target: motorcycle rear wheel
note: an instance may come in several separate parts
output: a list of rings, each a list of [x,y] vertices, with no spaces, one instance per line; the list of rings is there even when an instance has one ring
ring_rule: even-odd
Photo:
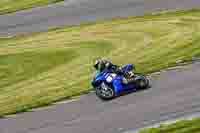
[[[136,79],[136,83],[137,87],[141,89],[145,89],[149,87],[150,85],[149,79],[146,77],[142,75],[138,75],[141,77],[137,80]]]

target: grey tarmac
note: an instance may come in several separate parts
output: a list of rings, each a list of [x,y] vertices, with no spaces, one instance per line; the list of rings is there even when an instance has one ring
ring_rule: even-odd
[[[46,31],[49,29],[60,27],[68,25],[78,25],[82,23],[95,22],[93,21],[107,20],[112,18],[121,17],[136,16],[140,16],[149,13],[165,10],[172,10],[183,9],[200,8],[200,0],[66,0],[63,2],[52,5],[32,9],[6,15],[0,16],[0,37],[11,36],[18,34],[23,34],[31,32],[35,32]]]

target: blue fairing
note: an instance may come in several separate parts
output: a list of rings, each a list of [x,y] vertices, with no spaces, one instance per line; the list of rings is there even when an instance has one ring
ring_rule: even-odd
[[[121,69],[125,72],[128,72],[133,70],[134,69],[134,65],[133,64],[129,64],[125,66]]]
[[[92,82],[92,84],[94,88],[100,86],[103,81],[105,83],[114,89],[116,96],[117,96],[124,92],[129,91],[135,91],[136,89],[136,84],[135,86],[132,82],[132,84],[128,84],[126,85],[122,83],[122,79],[124,78],[123,75],[117,75],[114,77],[113,77],[111,82],[107,82],[106,78],[107,79],[110,76],[112,76],[113,72],[109,71],[110,70],[106,70],[102,72],[98,74],[97,74]],[[135,67],[131,64],[129,64],[122,68],[123,71],[126,72],[130,71]]]

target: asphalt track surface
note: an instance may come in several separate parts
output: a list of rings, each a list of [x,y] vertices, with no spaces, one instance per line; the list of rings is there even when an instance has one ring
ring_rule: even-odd
[[[117,17],[138,16],[153,12],[158,11],[169,9],[187,9],[196,8],[200,7],[200,0],[65,0],[67,1],[45,7],[41,7],[24,11],[19,12],[7,15],[0,16],[0,36],[7,36],[14,35],[18,33],[36,32],[41,31],[45,31],[52,28],[60,27],[66,25],[76,25],[82,23],[90,22],[99,20],[103,20]]]
[[[16,116],[5,119],[0,119],[0,133],[119,133],[146,126],[162,121],[200,112],[200,63],[197,63],[183,67],[184,69],[173,70],[161,73],[161,75],[152,78],[152,87],[151,89],[123,96],[108,102],[103,102],[96,97],[93,93],[82,97],[75,101],[57,104],[53,106],[34,110],[34,111],[16,115]],[[15,14],[0,16],[0,32],[1,36],[14,35],[14,34],[32,32],[44,31],[50,28],[66,25],[77,24],[83,22],[107,19],[118,16],[122,17],[138,15],[141,15],[159,10],[170,9],[188,9],[200,7],[200,0],[115,0],[71,0],[51,6],[33,9],[28,11],[22,11]]]

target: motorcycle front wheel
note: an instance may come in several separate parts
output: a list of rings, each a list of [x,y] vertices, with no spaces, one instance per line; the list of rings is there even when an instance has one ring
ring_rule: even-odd
[[[107,85],[103,82],[99,87],[95,88],[96,91],[96,95],[100,98],[104,100],[109,100],[114,98],[115,97],[115,93],[114,89],[113,89]]]

